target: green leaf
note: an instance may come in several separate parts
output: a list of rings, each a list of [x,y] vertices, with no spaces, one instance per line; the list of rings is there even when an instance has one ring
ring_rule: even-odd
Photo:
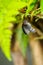
[[[21,1],[17,0],[19,1],[13,0],[0,0],[0,45],[3,52],[8,59],[9,60],[11,60],[10,50],[11,40],[12,31],[10,29],[9,31],[10,22],[12,22],[16,20],[15,18],[15,14],[16,15],[20,12],[18,10],[22,8],[28,4],[25,2],[23,2],[20,0]],[[14,18],[13,16],[14,14]]]
[[[9,61],[11,61],[11,57],[10,50],[11,41],[11,37],[12,33],[11,30],[3,28],[3,29],[0,30],[0,36],[1,44],[1,48],[6,57],[6,59],[7,57]]]
[[[40,6],[41,12],[43,15],[43,0],[40,0]]]

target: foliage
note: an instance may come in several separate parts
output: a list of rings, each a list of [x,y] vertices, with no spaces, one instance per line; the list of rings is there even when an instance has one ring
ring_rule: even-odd
[[[26,15],[32,10],[33,10],[34,7],[38,0],[0,0],[0,46],[3,52],[8,59],[9,60],[11,60],[10,49],[11,42],[12,30],[8,29],[12,26],[11,22],[14,23],[12,22],[17,23],[20,21],[16,20],[18,19],[14,17],[18,14],[20,14],[19,10],[26,6],[27,6],[27,9],[25,14],[24,15],[28,16]],[[27,42],[28,36],[27,36],[24,34],[23,33],[21,29],[20,28],[17,32],[18,38],[19,36],[19,40],[20,42],[22,47],[21,48],[23,49],[22,53],[25,54],[25,52],[23,51],[25,51],[27,46]],[[43,0],[41,0],[41,6],[40,4],[41,12],[43,11],[43,2],[42,4]],[[23,15],[24,14],[22,14],[22,15]]]
[[[40,7],[42,15],[43,13],[43,0],[40,1]]]

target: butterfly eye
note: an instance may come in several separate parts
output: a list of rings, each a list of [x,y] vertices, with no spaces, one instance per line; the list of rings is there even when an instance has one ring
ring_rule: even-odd
[[[24,23],[22,25],[23,32],[26,34],[29,34],[30,33],[30,29],[31,25],[26,21],[28,20],[24,20]]]
[[[29,34],[30,32],[27,27],[27,26],[22,25],[22,29],[25,34]]]
[[[26,20],[24,20],[24,23],[22,25],[22,29],[25,34],[29,34],[30,32],[34,33],[35,31],[34,27],[33,29],[30,23]]]

